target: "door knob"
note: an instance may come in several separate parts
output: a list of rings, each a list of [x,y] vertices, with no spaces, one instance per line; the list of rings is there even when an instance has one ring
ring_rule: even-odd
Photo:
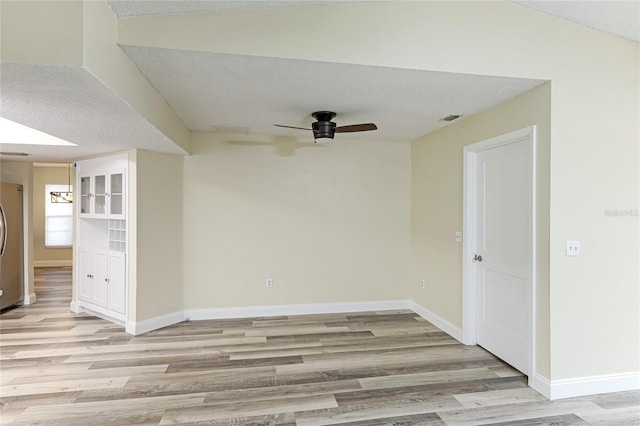
[[[473,260],[475,261],[482,262],[483,260],[482,256],[477,254],[475,255]]]

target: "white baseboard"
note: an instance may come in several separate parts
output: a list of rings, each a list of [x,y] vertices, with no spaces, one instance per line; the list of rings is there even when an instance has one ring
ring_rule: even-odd
[[[188,309],[184,311],[179,311],[137,322],[128,321],[125,328],[126,332],[134,335],[138,335],[172,325],[184,321],[260,317],[283,316],[313,314],[323,314],[392,310],[401,309],[408,309],[409,301],[403,300],[396,301],[383,301],[334,303],[257,306],[226,308]]]
[[[410,309],[460,342],[462,338],[462,330],[448,321],[410,300],[390,300],[385,301],[348,302],[342,303],[301,304],[281,305],[253,306],[244,307],[222,308],[189,309],[171,313],[137,322],[131,321],[126,322],[126,332],[134,335],[138,335],[184,321],[261,317],[283,316],[317,314],[329,314],[374,311],[383,311],[405,309]]]
[[[463,336],[462,329],[454,324],[412,301],[409,301],[408,308],[412,310],[423,318],[442,330],[463,344]]]
[[[130,321],[126,321],[125,331],[128,333],[136,336],[144,333],[162,328],[179,323],[185,320],[184,311],[178,311],[138,322]]]
[[[589,395],[635,390],[640,390],[640,372],[627,373],[585,377],[573,379],[551,380],[551,390],[549,399],[553,400],[574,397]]]
[[[34,267],[71,267],[72,265],[72,260],[35,260],[33,261]]]
[[[229,308],[195,309],[188,309],[184,311],[184,320],[191,320],[224,319],[235,318],[266,317],[273,316],[283,316],[313,314],[327,314],[372,311],[380,311],[402,309],[409,309],[407,300],[398,300],[396,301],[381,301],[359,302],[333,303],[260,306]]]
[[[77,314],[80,313],[84,312],[83,308],[80,305],[77,300],[72,300],[70,303],[70,311]]]
[[[35,304],[37,298],[35,293],[31,293],[29,294],[25,294],[24,297],[23,301],[23,305],[28,305]]]
[[[548,399],[552,399],[551,396],[551,385],[550,381],[546,378],[536,373],[529,376],[528,385],[533,389]]]

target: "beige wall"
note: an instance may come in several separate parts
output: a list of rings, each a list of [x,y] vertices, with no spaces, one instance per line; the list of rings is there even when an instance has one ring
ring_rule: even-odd
[[[78,66],[82,65],[83,1],[8,1],[4,0],[0,4],[0,27],[2,31],[0,54],[3,61],[27,63],[40,63],[52,65],[65,65]]]
[[[131,255],[136,257],[130,259],[129,265],[135,265],[129,276],[134,278],[130,281],[131,291],[136,293],[130,301],[129,321],[139,321],[182,310],[183,306],[183,270],[182,266],[183,252],[182,238],[183,216],[182,157],[140,150],[136,150],[133,156],[130,152],[130,169],[131,189],[130,230],[133,237],[130,241]]]
[[[33,229],[33,168],[31,164],[26,162],[0,161],[0,177],[2,182],[21,184],[23,185],[23,230],[24,240],[23,244],[24,250],[24,267],[25,295],[25,304],[34,303],[36,299],[34,291],[34,279],[33,264],[34,260]]]
[[[458,326],[462,327],[462,243],[454,241],[454,232],[463,230],[463,146],[533,125],[537,125],[537,195],[536,199],[537,295],[537,364],[535,371],[547,378],[550,374],[549,353],[549,217],[550,105],[551,87],[549,82],[527,93],[414,141],[412,147],[412,274],[411,299]],[[414,285],[424,278],[427,284],[424,290]]]
[[[638,104],[640,51],[638,44],[504,2],[470,2],[380,2],[332,6],[331,13],[323,14],[325,26],[332,28],[320,37],[307,27],[317,16],[318,8],[300,8],[275,11],[209,15],[148,17],[119,21],[119,42],[161,47],[362,64],[450,72],[550,79],[549,214],[549,351],[539,365],[551,381],[640,371],[640,263],[638,216],[608,217],[604,211],[639,209],[640,182],[639,145],[640,108]],[[396,263],[397,252],[364,245],[351,265],[334,252],[343,248],[361,248],[355,241],[371,241],[368,231],[379,220],[362,214],[367,227],[352,219],[350,229],[337,214],[338,203],[345,202],[346,210],[364,212],[344,195],[362,186],[331,189],[331,181],[321,181],[325,169],[315,167],[322,163],[332,171],[335,163],[307,160],[309,175],[298,169],[307,180],[270,181],[269,173],[255,174],[267,165],[277,165],[277,177],[293,165],[267,156],[264,164],[254,158],[256,147],[226,146],[202,141],[203,136],[196,136],[197,154],[185,160],[185,306],[192,307],[309,301],[367,299],[366,295],[390,297],[387,281],[379,278],[392,269],[394,286],[406,278],[404,296],[414,284]],[[380,272],[368,286],[338,287],[334,281],[361,279],[363,257],[378,260],[388,255],[389,270],[374,264],[371,270]],[[283,238],[295,232],[305,241],[317,235],[321,252],[302,247],[303,257],[289,248],[298,242]],[[568,259],[563,253],[567,239],[582,241],[582,256]],[[449,301],[447,309],[438,308],[445,317],[458,321],[461,302]],[[267,272],[275,279],[275,289],[265,295],[260,290]],[[300,291],[291,282],[320,279],[321,285],[312,284]],[[398,240],[390,238],[389,246],[402,248],[405,234],[398,228]],[[363,167],[362,160],[347,155],[358,170]],[[245,175],[264,180],[254,188]],[[224,266],[223,272],[210,272],[215,261]],[[50,12],[76,26],[78,20]],[[284,284],[288,294],[278,294],[278,281]],[[297,150],[294,157],[306,158],[308,150]],[[141,104],[154,97],[134,95]],[[99,50],[99,44],[85,43],[84,48]],[[225,158],[237,167],[232,169],[217,158]],[[263,243],[250,243],[256,234]],[[3,25],[7,2],[2,2]],[[482,139],[481,131],[468,139]],[[450,273],[460,276],[460,267]],[[236,215],[229,217],[226,206]]]
[[[344,138],[324,146],[279,139],[277,143],[271,138],[219,136],[193,134],[192,156],[184,158],[184,250],[185,308],[209,308],[310,303],[374,301],[406,298],[410,234],[410,144],[406,142],[355,141]],[[273,278],[273,288],[265,289],[265,278]]]
[[[34,266],[60,266],[71,265],[73,257],[73,253],[72,248],[47,248],[45,245],[45,185],[50,184],[54,184],[67,185],[69,181],[69,171],[67,167],[33,167],[33,228]],[[75,180],[73,171],[71,169],[71,181],[73,185]]]
[[[639,124],[638,86],[640,77],[638,44],[506,2],[468,2],[381,2],[335,6],[331,14],[323,14],[330,29],[321,37],[306,28],[319,12],[314,8],[235,14],[145,17],[120,21],[119,42],[167,48],[175,48],[453,72],[537,78],[551,81],[549,192],[549,339],[546,360],[541,360],[550,380],[640,372],[640,311],[638,217],[607,217],[604,210],[637,209],[640,203]],[[566,240],[581,240],[583,253],[577,259],[564,256]],[[456,310],[445,314],[452,319],[459,317],[461,299]],[[460,275],[460,266],[450,273]],[[200,36],[206,28],[208,37]]]

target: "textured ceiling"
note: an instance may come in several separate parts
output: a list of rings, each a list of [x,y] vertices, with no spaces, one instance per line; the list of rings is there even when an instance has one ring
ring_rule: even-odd
[[[336,111],[339,115],[333,120],[339,125],[367,122],[376,122],[379,130],[366,133],[366,139],[399,140],[412,140],[447,124],[439,119],[451,114],[468,115],[481,111],[533,88],[544,81],[534,80],[470,75],[298,60],[185,51],[129,46],[122,46],[126,53],[190,129],[201,132],[219,132],[231,127],[246,133],[297,136],[304,140],[311,140],[311,133],[274,127],[275,123],[308,128],[313,120],[310,116],[313,111],[324,110]],[[341,134],[335,138],[364,137],[358,134]]]
[[[0,151],[23,152],[32,154],[24,161],[67,161],[75,158],[136,147],[177,154],[183,153],[174,143],[86,71],[80,68],[57,66],[44,66],[3,62],[0,78],[0,90],[2,94],[1,115],[5,118],[80,145],[76,147],[1,144]]]
[[[605,0],[601,1],[591,0],[586,1],[578,0],[566,1],[514,0],[514,3],[555,16],[605,32],[635,41],[640,43],[640,0],[629,0],[617,1]]]
[[[335,121],[340,125],[374,121],[380,130],[359,135],[339,134],[340,138],[367,137],[391,140],[409,140],[447,124],[438,120],[449,114],[470,115],[541,84],[539,80],[513,79],[270,58],[168,50],[123,46],[124,50],[191,129],[199,131],[250,133],[293,136],[307,141],[312,137],[304,132],[274,128],[273,123],[305,127],[311,124],[310,112],[322,109],[335,110],[339,114]],[[78,147],[51,147],[28,145],[0,145],[0,151],[21,151],[34,154],[26,161],[61,161],[123,149],[138,148],[180,154],[182,150],[88,72],[80,68],[1,63],[0,90],[2,94],[1,116],[78,144]],[[640,1],[544,1],[514,0],[513,3],[637,41],[640,33]],[[232,12],[351,3],[358,0],[329,0],[223,1],[203,0],[109,0],[114,12],[122,18],[151,14]]]

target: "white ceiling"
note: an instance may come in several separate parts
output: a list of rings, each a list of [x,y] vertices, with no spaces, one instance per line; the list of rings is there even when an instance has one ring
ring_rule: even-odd
[[[375,122],[379,130],[362,134],[341,134],[335,138],[360,138],[388,140],[412,140],[447,124],[439,119],[451,114],[466,116],[489,108],[543,83],[542,79],[536,80],[470,75],[298,60],[210,53],[129,46],[122,46],[126,53],[190,129],[201,132],[236,132],[269,135],[299,136],[303,140],[313,141],[311,132],[284,129],[273,126],[274,123],[309,128],[313,120],[310,115],[313,111],[324,110],[335,111],[339,115],[333,120],[339,125]]]
[[[363,137],[390,140],[410,140],[447,124],[438,119],[450,114],[471,115],[539,85],[542,81],[484,76],[476,76],[343,64],[123,46],[124,51],[167,101],[190,129],[195,131],[229,133],[233,132],[291,136],[311,141],[311,134],[273,127],[274,123],[304,127],[310,126],[312,111],[327,109],[336,111],[338,126],[372,121],[379,125],[379,130],[358,135],[340,134],[340,138]],[[1,83],[2,101],[0,115],[4,117],[78,144],[78,147],[22,146],[8,145],[0,146],[0,151],[23,151],[31,154],[25,161],[67,161],[86,156],[130,148],[138,148],[181,154],[181,150],[126,103],[86,71],[79,68],[2,63]],[[555,15],[608,32],[624,31],[620,36],[638,40],[640,1],[515,1],[519,5]],[[122,18],[148,14],[222,12],[327,5],[354,1],[321,1],[317,0],[275,1],[110,0],[111,7]]]
[[[528,0],[513,0],[512,2],[528,8],[559,17],[569,21],[631,40],[640,42],[640,0],[620,0],[616,1],[608,0],[574,0],[552,1]]]
[[[65,161],[106,152],[128,149],[135,147],[176,154],[184,153],[175,144],[88,72],[80,68],[60,66],[46,66],[3,62],[1,76],[1,116],[14,121],[74,143],[79,146],[55,146],[0,144],[0,152],[23,152],[31,155],[21,160],[38,162],[53,161]]]

